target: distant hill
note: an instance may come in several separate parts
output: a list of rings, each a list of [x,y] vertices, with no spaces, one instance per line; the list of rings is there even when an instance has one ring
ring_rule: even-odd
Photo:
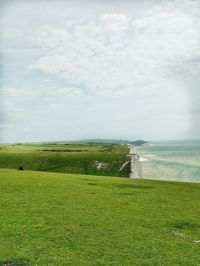
[[[150,143],[148,141],[140,140],[133,141],[127,140],[110,139],[89,139],[85,140],[76,141],[74,142],[88,143],[92,143],[96,144],[94,143],[106,144],[104,143],[109,144],[132,144],[136,146],[140,146],[146,143]]]
[[[140,140],[131,140],[113,139],[86,139],[82,140],[66,141],[58,141],[42,142],[49,145],[66,144],[66,143],[73,144],[81,144],[79,143],[86,144],[132,144],[136,146],[140,146],[144,144],[149,143],[148,141]]]
[[[148,141],[141,140],[137,140],[135,141],[131,141],[130,143],[136,146],[140,146],[144,144],[149,143]]]

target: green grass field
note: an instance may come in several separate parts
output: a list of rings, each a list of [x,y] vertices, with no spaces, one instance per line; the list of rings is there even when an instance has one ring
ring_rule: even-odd
[[[178,265],[193,266],[200,265],[200,184],[125,179],[122,178],[38,172],[34,171],[19,171],[7,169],[0,169],[0,210],[1,214],[0,247],[0,265],[12,266],[19,265],[47,266],[78,265],[84,266],[97,265],[153,265]]]
[[[50,144],[0,144],[0,168],[8,168],[17,169],[21,165],[27,170],[45,171],[65,173],[72,173],[96,175],[119,176],[124,177],[128,177],[130,172],[130,164],[128,164],[121,170],[122,165],[128,160],[131,160],[126,156],[128,153],[128,149],[126,145],[100,144],[91,144],[83,143],[85,144],[77,143],[78,144],[68,143]]]

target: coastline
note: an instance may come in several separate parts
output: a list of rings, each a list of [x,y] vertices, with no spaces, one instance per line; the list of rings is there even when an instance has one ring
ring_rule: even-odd
[[[142,163],[145,179],[173,181],[190,182],[200,183],[200,141],[191,141],[187,141],[157,142],[152,143],[149,145],[145,145],[138,147],[138,151],[142,159]]]

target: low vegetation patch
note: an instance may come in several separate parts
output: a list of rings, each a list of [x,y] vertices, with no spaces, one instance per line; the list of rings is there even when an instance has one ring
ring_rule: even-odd
[[[184,221],[182,222],[178,222],[172,225],[174,228],[179,229],[195,229],[199,230],[200,228],[200,224],[196,224],[189,222]]]
[[[29,262],[29,260],[27,259],[7,259],[9,260],[0,261],[0,266],[24,266],[28,264]]]
[[[59,149],[61,150],[57,149],[42,149],[44,150],[39,150],[37,151],[51,152],[87,152],[88,150],[74,149],[70,149],[72,150],[68,149]]]

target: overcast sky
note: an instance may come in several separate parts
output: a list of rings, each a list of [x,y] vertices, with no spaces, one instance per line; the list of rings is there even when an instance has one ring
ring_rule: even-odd
[[[103,0],[39,1],[35,0],[19,1],[0,0],[1,42],[0,46],[1,60],[1,109],[0,120],[1,142],[16,142],[62,140],[97,138],[112,138],[158,140],[200,138],[200,109],[199,105],[200,97],[200,1],[196,0]]]

